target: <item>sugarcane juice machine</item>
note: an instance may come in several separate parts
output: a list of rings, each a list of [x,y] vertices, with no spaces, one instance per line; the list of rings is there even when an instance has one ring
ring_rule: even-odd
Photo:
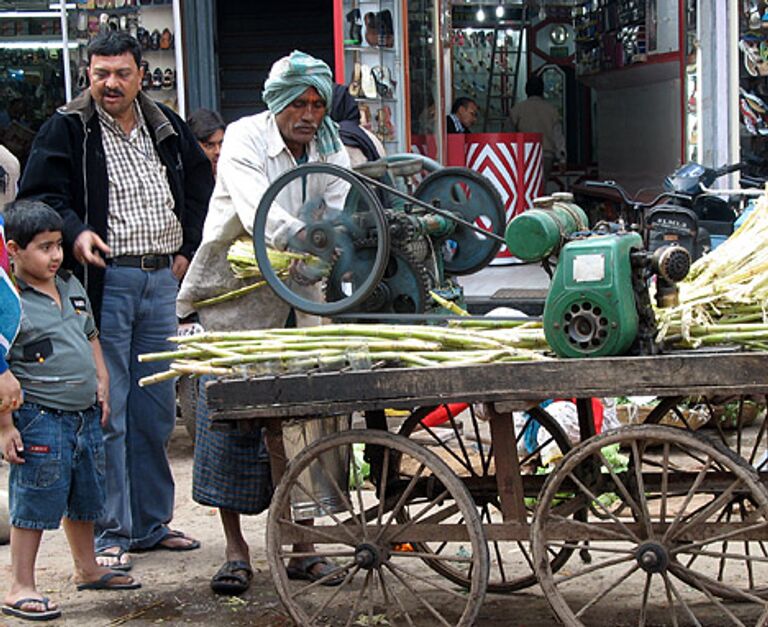
[[[453,277],[473,273],[484,267],[493,259],[504,242],[505,214],[500,196],[488,179],[469,169],[457,167],[442,167],[430,159],[408,155],[396,155],[349,170],[330,164],[317,163],[301,165],[281,175],[268,188],[257,209],[253,232],[255,254],[262,274],[274,291],[287,303],[304,312],[329,317],[345,315],[347,322],[353,313],[370,318],[415,314],[446,312],[445,303],[463,304],[463,292]],[[282,247],[267,237],[267,226],[280,211],[281,193],[291,185],[302,186],[304,202],[297,215],[303,224],[300,237],[296,233],[281,245],[287,250],[310,255],[319,261],[323,276],[311,286],[298,285],[273,268],[267,252],[269,246]],[[312,197],[312,189],[328,190],[328,185],[340,179],[349,188],[341,207],[327,207],[323,197]]]
[[[674,284],[686,277],[691,261],[689,251],[678,245],[661,246],[651,252],[647,250],[641,232],[625,229],[621,223],[602,223],[590,230],[586,213],[574,203],[572,195],[565,193],[537,199],[532,209],[521,214],[511,221],[506,230],[505,239],[511,253],[524,261],[539,261],[548,265],[555,255],[558,259],[544,307],[543,324],[547,341],[556,354],[563,357],[585,357],[628,354],[652,354],[657,352],[655,317],[649,293],[649,280],[655,276],[657,284],[657,303],[665,306],[674,302]]]

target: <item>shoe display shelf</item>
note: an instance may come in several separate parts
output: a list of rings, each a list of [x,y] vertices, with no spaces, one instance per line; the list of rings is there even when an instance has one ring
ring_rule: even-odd
[[[360,124],[378,136],[388,153],[394,153],[404,149],[404,104],[403,100],[404,80],[402,74],[402,50],[400,1],[392,0],[343,0],[344,26],[344,57],[345,81],[350,93],[357,100],[360,111]]]
[[[151,97],[179,112],[179,87],[180,77],[177,70],[180,51],[176,41],[177,21],[177,9],[173,0],[78,0],[69,18],[70,26],[80,44],[77,56],[73,61],[74,73],[73,84],[76,91],[87,88],[87,45],[94,36],[106,30],[127,31],[141,43],[144,75],[141,89]]]
[[[760,161],[764,162],[768,156],[768,4],[763,0],[749,0],[741,3],[739,30],[739,55],[740,61],[739,86],[740,138],[742,160],[750,163],[743,174],[762,178],[768,173],[768,169],[756,164]]]

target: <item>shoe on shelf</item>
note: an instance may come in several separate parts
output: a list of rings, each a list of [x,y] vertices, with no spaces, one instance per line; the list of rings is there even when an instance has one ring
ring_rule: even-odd
[[[154,29],[149,37],[150,49],[153,50],[160,50],[161,35],[159,29]]]
[[[391,48],[394,44],[394,32],[392,15],[389,9],[385,9],[379,13],[377,18],[378,26],[378,40],[379,46]]]
[[[374,99],[378,97],[378,94],[376,88],[376,84],[370,69],[368,65],[362,63],[361,68],[361,90],[362,96],[368,99]]]
[[[391,111],[389,107],[385,105],[378,110],[376,115],[377,123],[377,129],[376,134],[383,142],[392,141],[395,139],[395,131],[394,126],[391,120]]]
[[[354,62],[352,78],[350,82],[348,90],[351,96],[356,98],[360,96],[361,90],[361,65],[358,57]]]
[[[360,116],[359,126],[370,130],[372,126],[371,115],[369,106],[366,104],[360,104],[358,105]]]
[[[365,40],[369,46],[378,46],[378,18],[376,13],[369,12],[364,15],[365,31]]]
[[[143,74],[141,84],[144,91],[148,90],[152,88],[152,73],[149,64],[146,60],[141,60],[141,67],[143,70]]]
[[[394,86],[389,68],[385,66],[375,66],[370,69],[375,82],[378,93],[382,98],[392,98],[394,94]]]
[[[173,69],[167,68],[163,74],[162,88],[165,90],[170,90],[174,88],[176,83],[175,73]]]
[[[162,50],[168,50],[172,48],[173,44],[173,36],[171,32],[168,28],[165,28],[162,33],[160,38],[159,47]]]
[[[137,27],[137,40],[139,41],[140,45],[143,50],[150,50],[150,35],[148,30],[143,27]]]
[[[153,71],[152,76],[152,89],[161,89],[163,85],[163,71],[158,67]]]
[[[346,14],[346,19],[349,24],[349,28],[348,39],[344,42],[350,45],[360,45],[362,42],[362,23],[361,14],[359,8],[354,8]]]

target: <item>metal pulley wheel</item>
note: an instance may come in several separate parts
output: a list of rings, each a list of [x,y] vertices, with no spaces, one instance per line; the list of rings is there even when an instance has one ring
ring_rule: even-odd
[[[263,277],[279,297],[295,308],[314,315],[331,316],[356,308],[370,296],[384,274],[389,256],[389,234],[383,210],[377,196],[350,171],[332,164],[313,163],[299,166],[281,175],[269,186],[257,208],[253,229],[253,241],[256,259]],[[297,214],[292,214],[304,223],[302,230],[288,237],[286,250],[291,253],[310,254],[315,258],[309,262],[295,260],[292,264],[300,266],[291,274],[273,266],[268,255],[272,233],[281,213],[291,208],[278,206],[280,193],[290,185],[300,185],[305,202]],[[375,241],[374,251],[367,275],[358,281],[345,283],[347,290],[335,292],[332,299],[321,287],[331,269],[353,268],[355,261],[356,241]],[[313,177],[325,179],[317,188],[326,189],[332,178],[340,179],[350,187],[340,207],[325,207],[324,198],[307,195]],[[270,238],[266,235],[270,224]]]
[[[452,256],[445,260],[445,272],[454,275],[464,275],[473,273],[485,267],[498,253],[501,243],[496,239],[483,236],[480,230],[489,231],[503,238],[506,224],[506,218],[502,200],[493,185],[486,177],[461,167],[448,167],[429,174],[421,183],[413,195],[418,199],[433,205],[436,201],[439,208],[477,226],[479,230],[474,230],[460,223],[456,223],[455,229],[448,239],[456,243],[452,248]]]

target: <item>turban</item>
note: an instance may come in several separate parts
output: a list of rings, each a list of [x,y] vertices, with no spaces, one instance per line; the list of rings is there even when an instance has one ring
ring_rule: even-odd
[[[330,117],[329,112],[332,104],[333,84],[331,70],[325,62],[299,51],[293,51],[289,56],[279,59],[272,67],[265,83],[262,97],[268,108],[275,114],[279,113],[311,87],[315,89],[326,104],[327,111],[316,134],[319,153],[324,156],[340,151],[342,147],[336,123]]]

